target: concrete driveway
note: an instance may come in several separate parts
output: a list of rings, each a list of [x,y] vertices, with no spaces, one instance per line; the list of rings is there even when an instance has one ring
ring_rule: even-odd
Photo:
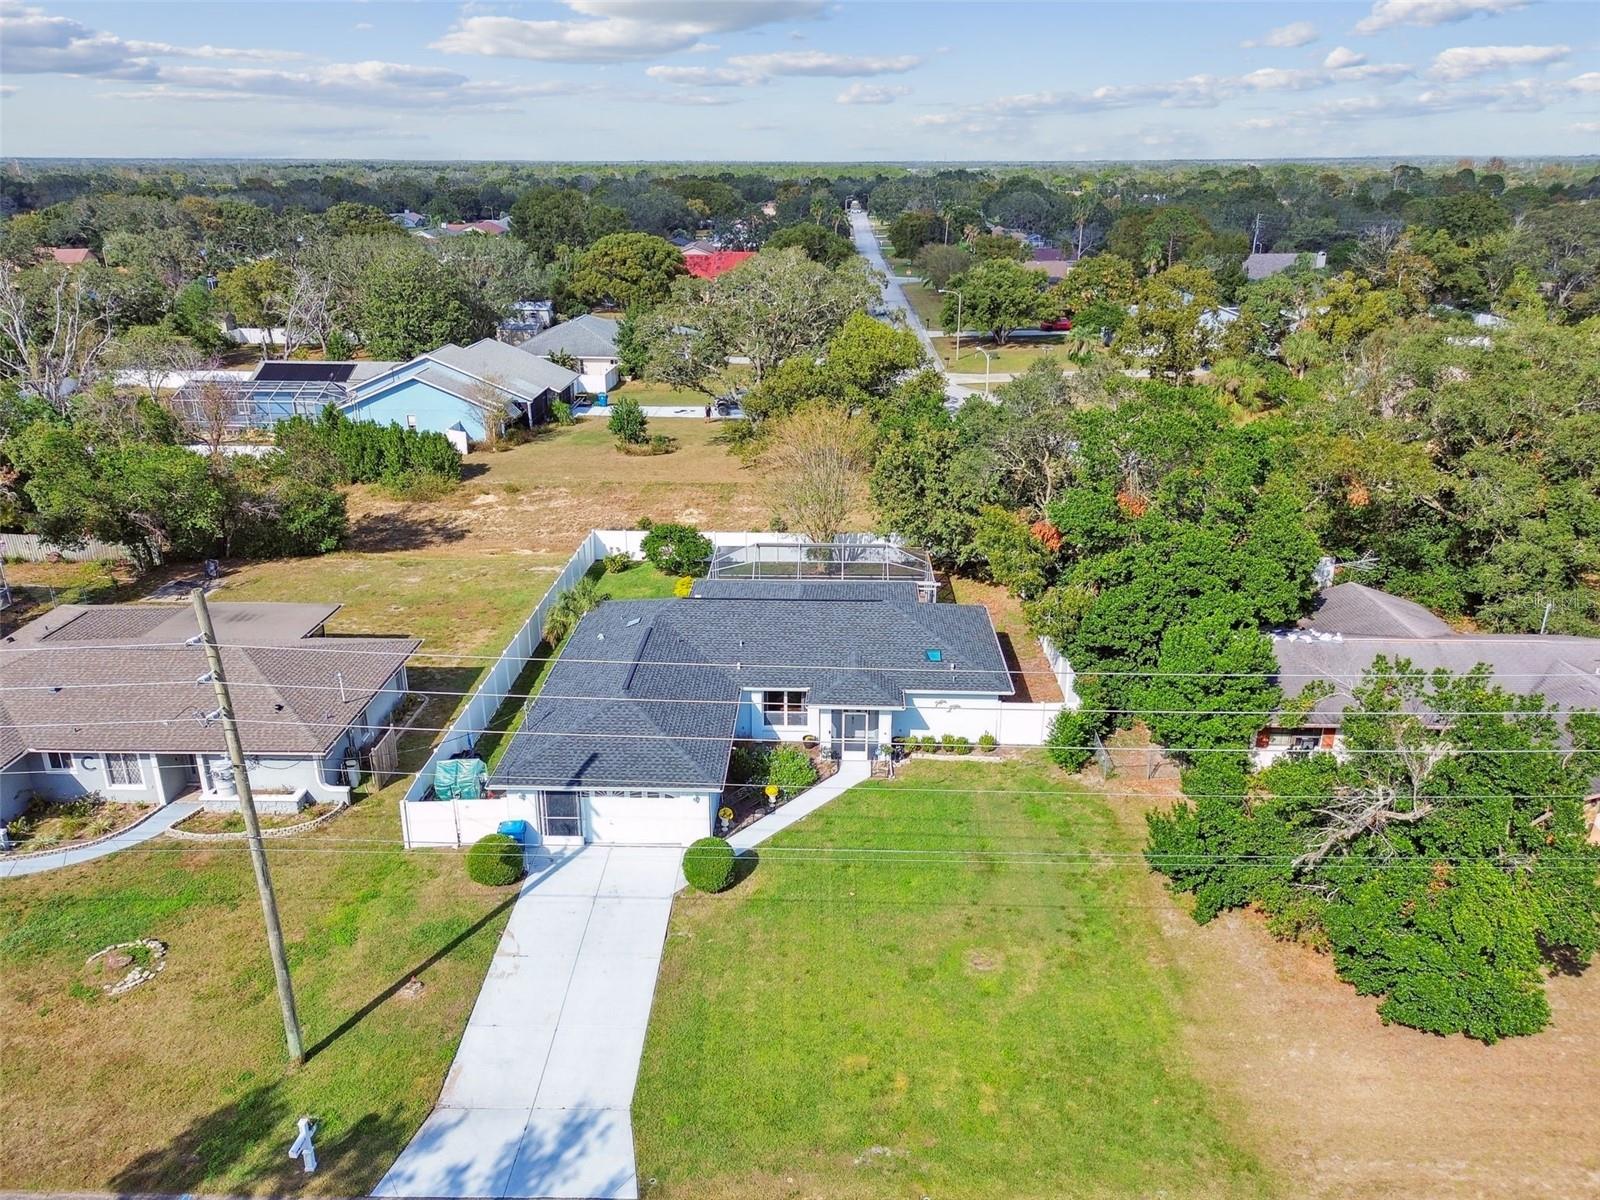
[[[435,1110],[374,1191],[388,1197],[475,1197],[630,1198],[638,1196],[629,1112],[673,895],[679,884],[682,848],[590,846],[536,862],[510,917]]]

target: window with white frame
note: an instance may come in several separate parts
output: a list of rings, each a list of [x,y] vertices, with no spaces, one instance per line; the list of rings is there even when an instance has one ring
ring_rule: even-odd
[[[764,718],[768,725],[774,727],[799,727],[807,725],[806,694],[805,690],[787,690],[783,691],[766,691],[762,693],[762,709]]]
[[[143,787],[144,781],[139,756],[132,754],[107,754],[104,756],[108,783],[112,787]]]
[[[46,769],[53,771],[68,771],[72,769],[72,757],[70,753],[56,752],[46,752],[45,757]]]

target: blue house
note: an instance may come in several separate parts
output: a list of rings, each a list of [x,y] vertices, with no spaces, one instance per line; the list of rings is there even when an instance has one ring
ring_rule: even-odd
[[[491,429],[502,435],[511,424],[535,425],[549,418],[554,401],[572,402],[578,386],[578,374],[489,337],[465,348],[451,343],[372,377],[350,383],[343,411],[350,419],[399,424],[414,429],[445,433],[464,452],[468,443],[482,442]]]

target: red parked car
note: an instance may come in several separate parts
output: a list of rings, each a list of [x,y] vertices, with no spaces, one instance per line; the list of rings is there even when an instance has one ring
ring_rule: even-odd
[[[1064,317],[1051,321],[1044,321],[1039,324],[1039,330],[1046,332],[1068,332],[1074,327],[1071,317]]]

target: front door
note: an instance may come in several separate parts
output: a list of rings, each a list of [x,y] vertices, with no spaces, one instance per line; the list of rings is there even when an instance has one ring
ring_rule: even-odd
[[[848,760],[853,759],[866,759],[868,755],[869,714],[864,712],[847,712],[842,713],[841,736],[841,758]]]

